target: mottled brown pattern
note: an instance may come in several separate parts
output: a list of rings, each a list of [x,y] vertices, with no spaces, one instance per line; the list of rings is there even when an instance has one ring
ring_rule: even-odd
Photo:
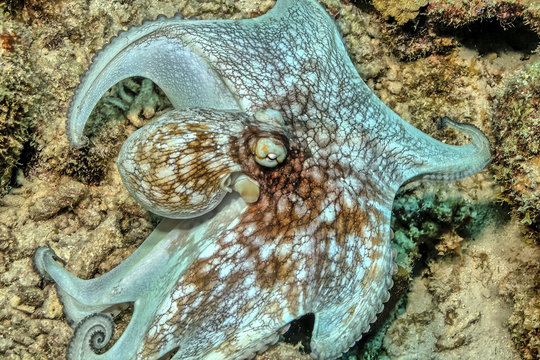
[[[189,193],[183,192],[176,192],[173,187],[183,183],[193,192],[204,192],[208,189],[215,191],[220,187],[220,183],[228,173],[226,166],[211,167],[213,158],[206,159],[196,155],[218,151],[218,145],[213,137],[213,133],[204,132],[205,127],[194,124],[170,123],[150,135],[145,143],[138,144],[135,160],[143,168],[148,166],[148,170],[138,179],[152,185],[152,189],[145,194],[157,203],[168,204],[175,195],[181,198],[179,206],[189,206],[191,197]],[[185,153],[175,158],[173,168],[176,172],[174,179],[160,177],[159,172],[172,166],[167,163],[173,158],[174,153],[178,153],[182,149],[166,146],[177,138],[185,137],[188,132],[195,133],[195,140],[186,143]],[[160,189],[161,197],[154,196],[152,190]],[[155,151],[159,143],[166,148],[161,151]],[[187,168],[188,172],[180,171]],[[140,188],[143,193],[145,188]],[[186,158],[192,160],[186,162]]]
[[[202,258],[191,265],[190,272],[176,282],[175,288],[197,289],[172,300],[172,307],[163,314],[170,318],[159,327],[160,331],[146,338],[142,357],[157,356],[168,333],[180,339],[185,333],[194,336],[208,336],[204,329],[225,320],[227,312],[219,310],[232,306],[230,294],[240,294],[234,298],[235,312],[237,321],[254,312],[272,313],[276,319],[284,318],[286,313],[296,316],[311,310],[313,300],[317,295],[317,285],[330,287],[334,276],[322,275],[332,264],[344,264],[348,252],[355,252],[354,263],[361,264],[363,260],[354,249],[367,244],[361,238],[367,224],[367,216],[359,206],[348,208],[339,189],[328,188],[328,172],[315,166],[305,168],[310,162],[302,152],[292,149],[286,163],[273,169],[254,166],[248,174],[262,185],[262,197],[247,209],[236,226],[221,237],[217,245],[219,251],[207,258]],[[332,192],[336,200],[334,204],[342,209],[333,223],[322,222],[320,217],[325,201]],[[234,350],[236,324],[221,325],[226,340],[219,348],[225,354]],[[251,274],[255,276],[255,283],[249,285],[257,290],[258,302],[249,296],[245,281]],[[337,256],[332,259],[325,255],[332,238],[339,247]],[[379,269],[366,272],[366,282],[374,281]],[[375,262],[382,254],[378,250],[368,254]],[[230,265],[230,271],[222,279],[218,273]],[[382,241],[376,236],[370,239],[375,247]],[[159,324],[161,316],[157,316],[153,324]],[[248,267],[245,259],[254,259]],[[356,241],[351,242],[351,234]],[[203,329],[200,334],[196,329]]]
[[[232,150],[232,146],[240,134],[241,126],[229,126],[233,118],[241,120],[247,116],[232,112],[219,116],[212,110],[192,109],[179,112],[172,112],[136,132],[129,140],[129,144],[122,149],[119,164],[124,181],[132,193],[144,198],[152,206],[160,207],[164,212],[175,213],[197,212],[215,206],[228,190],[228,180],[233,173],[241,170],[239,161]]]

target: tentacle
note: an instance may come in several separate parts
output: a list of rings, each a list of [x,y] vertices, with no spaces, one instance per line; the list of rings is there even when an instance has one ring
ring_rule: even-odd
[[[374,131],[374,145],[356,165],[360,169],[365,168],[372,171],[384,168],[384,172],[379,174],[381,182],[389,187],[388,193],[393,195],[402,184],[415,180],[452,181],[459,180],[482,170],[491,160],[489,140],[481,130],[471,124],[454,122],[447,117],[443,117],[438,125],[441,128],[448,126],[457,130],[471,137],[472,141],[468,144],[459,146],[445,144],[427,135],[401,119],[398,115],[381,103],[375,103],[377,111],[385,120],[375,124],[368,131]]]
[[[176,108],[185,107],[209,107],[219,109],[239,109],[238,105],[230,92],[208,63],[190,48],[188,36],[176,37],[168,37],[168,31],[176,26],[187,27],[191,26],[195,27],[208,26],[208,22],[204,22],[176,19],[162,19],[145,23],[139,27],[133,27],[112,39],[110,44],[105,47],[96,55],[91,65],[82,78],[79,86],[75,92],[68,112],[67,133],[72,145],[78,147],[86,146],[87,138],[83,136],[84,127],[93,108],[104,93],[116,83],[128,77],[139,76],[149,78],[163,90]],[[151,50],[147,49],[151,43]]]
[[[64,260],[57,256],[55,252],[51,248],[45,247],[40,247],[36,249],[33,260],[33,264],[36,271],[45,281],[53,281],[53,279],[49,273],[49,269],[51,268],[51,264],[55,264],[54,260],[60,262],[64,265],[67,263]]]
[[[89,359],[93,357],[98,353],[102,352],[111,340],[114,333],[114,323],[111,316],[103,314],[97,313],[88,316],[81,321],[75,330],[74,335],[71,339],[68,346],[67,355],[67,359]]]
[[[483,132],[475,126],[471,124],[454,122],[449,117],[443,116],[438,125],[439,130],[447,126],[459,131],[471,137],[472,141],[469,149],[465,150],[464,157],[455,162],[450,169],[441,174],[434,173],[423,177],[428,180],[445,181],[455,181],[469,176],[482,170],[491,161],[490,146],[489,140]]]
[[[99,313],[90,314],[79,322],[75,329],[74,334],[69,343],[66,355],[67,360],[104,360],[135,359],[137,351],[137,345],[141,342],[145,335],[144,329],[147,327],[153,315],[144,310],[145,307],[153,306],[152,302],[156,301],[155,297],[146,301],[138,301],[130,322],[118,340],[107,351],[103,351],[108,347],[114,333],[115,324],[111,316],[107,314]]]
[[[86,280],[80,279],[66,270],[57,262],[59,258],[52,249],[45,247],[38,248],[34,256],[34,265],[39,274],[45,279],[54,281],[60,298],[64,306],[64,312],[69,321],[74,325],[78,323],[85,317],[93,313],[102,312],[116,305],[135,301],[140,295],[140,290],[148,287],[151,282],[151,272],[160,268],[159,263],[164,264],[167,258],[163,253],[167,246],[178,241],[177,236],[182,233],[180,224],[171,220],[164,220],[132,255],[118,266],[109,272],[97,278]],[[128,275],[137,267],[144,271],[135,277]],[[140,267],[141,262],[146,262],[146,266]]]
[[[311,356],[315,359],[335,359],[355,344],[370,328],[372,323],[376,321],[377,315],[383,311],[384,305],[390,298],[389,290],[393,285],[392,276],[396,270],[396,266],[394,262],[394,252],[390,244],[390,210],[383,219],[383,223],[378,225],[382,242],[375,246],[376,240],[371,247],[374,253],[382,253],[379,258],[370,260],[368,255],[362,263],[356,264],[357,276],[351,287],[346,289],[350,292],[344,301],[332,303],[334,299],[319,297],[314,304],[315,323],[311,340]],[[356,238],[356,242],[370,243],[374,239]],[[369,250],[363,249],[364,253],[369,254]]]
[[[250,32],[255,27],[271,19],[275,21],[290,7],[294,6],[295,2],[290,0],[281,0],[266,14],[258,18],[239,21],[229,20],[202,21],[192,20],[185,20],[179,17],[168,19],[161,17],[154,21],[150,21],[121,33],[99,52],[83,76],[73,98],[68,112],[67,133],[72,145],[78,147],[86,146],[87,139],[83,134],[84,127],[93,108],[104,93],[116,83],[128,77],[139,76],[149,78],[161,88],[168,97],[175,108],[184,108],[193,107],[237,110],[241,109],[240,101],[230,89],[226,79],[220,78],[211,59],[199,49],[201,40],[207,37],[208,42],[213,43],[211,35],[220,32],[221,27],[225,24],[249,28]],[[199,41],[192,41],[196,35]]]
[[[205,248],[214,242],[225,228],[225,224],[229,224],[246,209],[246,203],[238,197],[231,197],[219,205],[215,210],[196,219],[184,220],[176,220],[164,219],[151,234],[131,256],[111,271],[99,277],[88,280],[80,279],[66,270],[56,261],[57,257],[51,249],[42,247],[37,250],[34,257],[34,264],[39,273],[45,278],[51,279],[55,282],[60,297],[64,306],[64,312],[69,321],[76,324],[92,313],[103,312],[119,304],[132,303],[141,298],[141,292],[155,287],[155,279],[164,276],[170,276],[183,273]],[[175,249],[172,253],[170,249]]]
[[[415,147],[414,138],[411,146],[413,154],[409,153],[410,156],[415,158],[417,165],[410,168],[407,175],[409,181],[420,179],[424,180],[443,181],[449,182],[459,180],[469,176],[482,170],[491,160],[489,140],[483,132],[474,125],[466,123],[457,123],[446,117],[443,117],[438,125],[439,130],[448,126],[461,132],[471,137],[472,141],[468,144],[460,146],[448,145],[429,138],[429,140],[424,142],[417,142]]]

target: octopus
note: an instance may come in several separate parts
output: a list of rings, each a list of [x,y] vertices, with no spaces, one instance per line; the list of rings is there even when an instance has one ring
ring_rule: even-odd
[[[193,20],[160,17],[117,35],[97,56],[81,80],[68,111],[67,133],[73,147],[87,146],[83,131],[90,113],[102,95],[119,80],[134,76],[148,77],[162,89],[175,107],[133,133],[121,148],[117,163],[122,180],[133,197],[146,209],[164,218],[134,253],[111,271],[91,280],[82,280],[64,269],[62,262],[48,246],[36,249],[34,263],[42,277],[55,283],[67,319],[75,330],[67,350],[67,359],[249,359],[275,342],[293,320],[310,313],[315,317],[310,346],[313,359],[334,359],[342,354],[367,332],[388,299],[396,266],[391,241],[390,219],[393,201],[399,187],[413,180],[455,181],[481,171],[490,161],[489,141],[477,127],[443,117],[440,123],[468,135],[472,140],[464,145],[448,145],[434,139],[405,122],[374,95],[356,72],[334,21],[315,0],[279,0],[269,12],[257,18],[242,20]],[[111,341],[118,309],[132,304],[133,316],[117,341]]]

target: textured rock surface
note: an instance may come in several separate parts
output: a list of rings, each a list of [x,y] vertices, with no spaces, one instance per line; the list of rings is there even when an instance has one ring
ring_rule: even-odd
[[[494,122],[494,132],[497,150],[494,157],[494,166],[497,180],[504,185],[505,190],[501,197],[515,204],[522,223],[529,226],[529,231],[526,236],[529,241],[540,243],[540,135],[540,81],[540,62],[537,62],[509,79],[504,89],[498,92],[496,102],[496,116],[498,120]]]
[[[121,183],[114,161],[122,141],[149,116],[167,105],[156,100],[156,88],[135,101],[143,85],[140,79],[113,89],[108,100],[103,99],[94,113],[89,132],[94,145],[87,151],[69,149],[64,128],[65,116],[74,87],[96,51],[120,30],[162,13],[170,17],[177,12],[202,18],[247,18],[265,13],[274,1],[134,1],[109,3],[79,0],[39,1],[8,1],[1,11],[0,39],[3,51],[0,55],[0,135],[20,142],[11,147],[9,160],[0,163],[2,186],[12,184],[10,192],[0,200],[0,359],[62,359],[72,331],[64,320],[54,287],[41,281],[32,268],[31,257],[37,246],[54,244],[69,270],[86,279],[105,273],[125,259],[157,223],[131,199]],[[436,223],[442,244],[419,233],[428,232],[430,224],[417,228],[419,243],[409,245],[412,251],[402,253],[409,269],[415,269],[409,296],[394,316],[397,320],[382,327],[386,334],[352,349],[343,359],[384,358],[413,359],[406,354],[427,354],[442,359],[471,358],[497,350],[509,358],[537,359],[539,319],[538,308],[538,249],[524,243],[520,230],[533,239],[536,235],[518,227],[518,217],[502,227],[480,227],[478,234],[463,233],[449,222]],[[503,18],[506,13],[486,5],[478,17],[465,16],[469,4],[430,3],[424,11],[434,24],[445,22],[451,30],[443,34],[434,27],[419,27],[417,32],[389,25],[375,9],[364,4],[361,11],[351,3],[329,0],[325,2],[341,28],[353,62],[370,87],[400,115],[424,131],[441,138],[435,129],[437,118],[444,114],[458,121],[470,121],[493,136],[498,127],[495,97],[513,96],[509,80],[539,58],[507,47],[483,54],[460,42],[464,36],[452,36],[452,26],[487,18]],[[426,192],[442,201],[436,209],[440,221],[445,205],[454,204],[457,194],[475,209],[481,204],[494,203],[498,191],[487,172],[454,185],[442,195],[435,187],[408,190],[421,206]],[[514,10],[510,19],[528,23],[538,34],[540,23],[532,2],[515,2],[522,7],[519,17]],[[280,343],[257,359],[308,359],[289,345]],[[394,228],[403,232],[403,243],[410,242],[414,228]],[[521,173],[522,167],[501,166],[512,176]],[[519,191],[518,183],[503,183],[507,191]],[[402,267],[400,284],[407,286],[408,274]],[[444,138],[464,142],[449,132]],[[21,170],[12,176],[16,160]],[[537,170],[540,163],[528,161]],[[497,342],[485,340],[493,335]],[[501,216],[491,219],[501,223]]]
[[[496,359],[520,359],[519,354],[514,347],[512,341],[514,334],[510,334],[506,326],[508,319],[512,319],[512,324],[524,319],[521,301],[514,301],[506,295],[507,289],[524,295],[532,290],[529,282],[538,277],[538,268],[533,266],[540,258],[540,252],[536,248],[533,252],[525,243],[509,243],[507,239],[519,237],[520,231],[516,225],[502,226],[490,226],[474,241],[467,244],[458,255],[448,256],[430,261],[427,268],[412,282],[406,309],[389,328],[384,339],[384,345],[390,358],[408,359],[427,358],[437,353],[437,359],[476,358],[484,357]],[[524,267],[533,267],[524,273],[519,285],[515,281],[515,273]],[[538,311],[527,315],[531,322],[538,322]]]
[[[394,1],[374,0],[373,4],[378,11],[387,19],[390,17],[394,18],[399,25],[403,25],[408,21],[414,19],[419,13],[420,8],[426,6],[429,2],[426,0],[402,0]]]

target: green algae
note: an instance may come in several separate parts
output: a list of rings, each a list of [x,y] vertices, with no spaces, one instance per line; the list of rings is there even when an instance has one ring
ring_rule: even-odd
[[[448,253],[460,253],[462,241],[458,240],[456,244],[441,244],[441,239],[474,239],[489,223],[488,219],[498,218],[501,211],[500,205],[489,201],[472,202],[459,195],[448,197],[443,196],[439,193],[427,192],[416,192],[412,190],[407,190],[399,192],[394,203],[392,215],[392,227],[395,233],[393,244],[397,252],[396,262],[399,266],[403,267],[412,275],[421,257],[432,257],[436,254],[441,255]]]

